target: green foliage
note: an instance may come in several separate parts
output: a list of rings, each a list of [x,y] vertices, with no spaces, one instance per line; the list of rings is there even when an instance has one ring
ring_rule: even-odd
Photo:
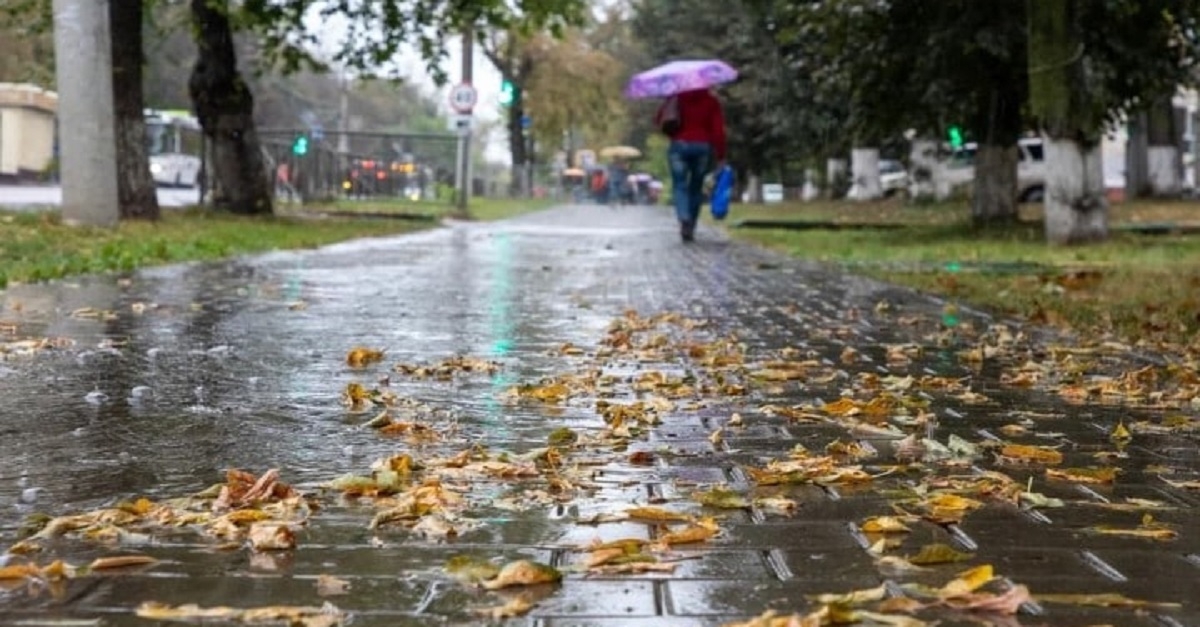
[[[581,0],[522,0],[512,3],[501,0],[464,0],[449,2],[438,0],[380,0],[372,2],[352,2],[337,0],[315,3],[310,0],[245,0],[237,11],[235,24],[258,35],[265,59],[271,64],[287,71],[325,68],[328,62],[312,53],[327,34],[323,29],[328,22],[337,21],[346,24],[347,35],[337,46],[332,58],[334,64],[371,74],[389,66],[405,46],[414,46],[426,61],[428,71],[437,83],[444,84],[448,75],[440,63],[447,57],[446,40],[467,28],[483,33],[515,27],[531,32],[538,31],[559,32],[583,19],[586,3]]]

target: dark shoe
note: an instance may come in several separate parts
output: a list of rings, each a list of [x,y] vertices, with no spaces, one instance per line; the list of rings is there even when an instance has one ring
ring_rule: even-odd
[[[690,242],[694,241],[695,221],[681,221],[681,237],[683,242]]]

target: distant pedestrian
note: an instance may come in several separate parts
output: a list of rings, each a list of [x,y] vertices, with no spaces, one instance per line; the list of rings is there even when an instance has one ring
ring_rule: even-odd
[[[724,163],[726,156],[726,144],[725,123],[721,104],[709,88],[682,92],[665,100],[659,108],[655,120],[656,125],[671,139],[668,151],[668,162],[671,170],[673,202],[679,222],[682,241],[692,242],[704,197],[703,187],[705,176]]]

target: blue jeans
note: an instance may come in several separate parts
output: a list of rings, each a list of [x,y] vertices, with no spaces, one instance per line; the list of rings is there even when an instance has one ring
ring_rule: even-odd
[[[703,180],[714,164],[711,144],[700,142],[672,141],[668,150],[668,161],[672,178],[673,203],[679,222],[694,225],[698,218],[703,200]]]

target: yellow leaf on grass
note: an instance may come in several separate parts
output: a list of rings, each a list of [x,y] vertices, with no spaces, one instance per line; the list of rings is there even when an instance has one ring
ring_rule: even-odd
[[[1132,434],[1128,428],[1124,424],[1122,420],[1114,428],[1109,437],[1115,442],[1129,442],[1132,438]]]
[[[1038,463],[1054,465],[1059,464],[1063,461],[1062,453],[1050,447],[1028,445],[1008,444],[1001,449],[1000,455],[1007,460],[1032,463]]]
[[[559,582],[562,577],[561,573],[550,566],[527,560],[518,560],[507,564],[501,568],[495,577],[482,583],[483,588],[493,590],[516,586],[533,585]]]
[[[892,516],[879,516],[866,519],[861,525],[861,530],[868,533],[906,533],[912,531],[900,518]]]
[[[359,368],[365,367],[383,360],[383,352],[379,350],[359,346],[361,347],[356,347],[349,351],[346,358],[346,362],[350,367]]]
[[[957,577],[946,584],[940,589],[938,595],[943,599],[960,597],[970,593],[994,579],[993,567],[988,563],[959,573]]]

